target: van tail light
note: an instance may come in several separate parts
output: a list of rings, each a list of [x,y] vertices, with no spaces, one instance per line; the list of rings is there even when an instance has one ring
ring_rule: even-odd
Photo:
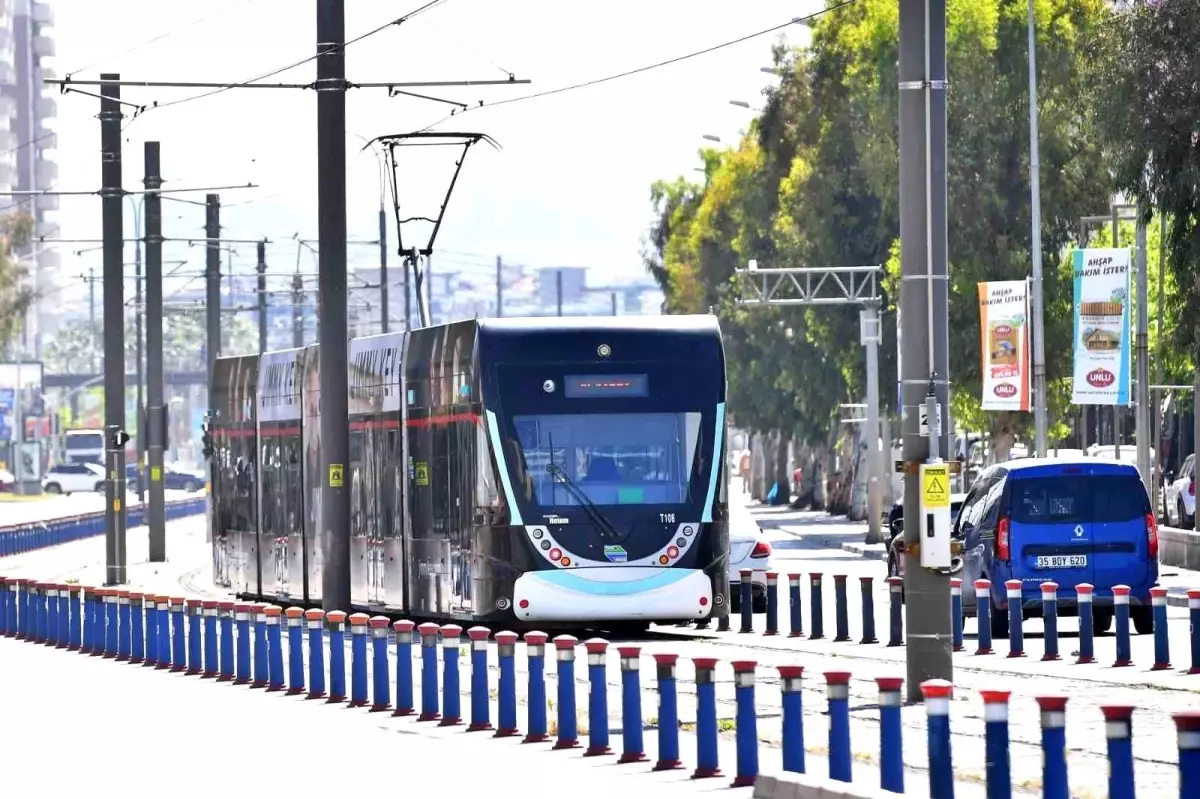
[[[1147,529],[1147,541],[1149,558],[1157,560],[1159,548],[1158,529],[1156,520],[1153,513],[1148,513],[1145,517]]]
[[[1190,482],[1188,492],[1190,496],[1195,496],[1195,478],[1193,477]]]
[[[770,544],[765,541],[759,541],[756,544],[750,556],[752,558],[766,558],[770,556],[772,552]]]
[[[1000,560],[1007,561],[1011,561],[1010,536],[1010,527],[1008,517],[1003,517],[998,520],[996,538],[996,546],[997,556]]]

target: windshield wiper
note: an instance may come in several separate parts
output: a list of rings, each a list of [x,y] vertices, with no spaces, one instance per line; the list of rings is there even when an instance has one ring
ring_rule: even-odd
[[[576,485],[561,467],[552,462],[547,467],[547,471],[555,477],[589,515],[605,536],[611,540],[617,540],[621,537],[619,533],[584,492]]]

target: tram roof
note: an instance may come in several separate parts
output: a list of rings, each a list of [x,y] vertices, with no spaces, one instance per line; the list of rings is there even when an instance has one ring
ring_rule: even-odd
[[[662,315],[531,317],[508,317],[480,319],[478,324],[482,334],[495,333],[501,334],[512,333],[527,334],[541,332],[559,333],[568,332],[593,333],[610,331],[631,332],[696,334],[719,335],[719,324],[716,316],[708,314],[690,314],[686,315]]]

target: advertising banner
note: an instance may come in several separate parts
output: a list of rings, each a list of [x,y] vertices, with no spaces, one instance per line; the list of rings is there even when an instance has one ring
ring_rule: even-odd
[[[985,410],[1030,411],[1029,306],[1028,281],[1013,281],[983,282],[978,284],[981,330],[982,378],[981,407]]]
[[[1075,250],[1073,254],[1074,313],[1074,349],[1072,402],[1076,404],[1109,405],[1128,405],[1130,401],[1130,367],[1131,363],[1130,320],[1130,250],[1126,248]]]

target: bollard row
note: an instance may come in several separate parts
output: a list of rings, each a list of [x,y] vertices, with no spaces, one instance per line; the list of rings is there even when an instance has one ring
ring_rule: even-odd
[[[102,511],[16,525],[0,527],[0,557],[18,555],[102,535],[105,531],[105,515]],[[166,501],[165,507],[167,521],[204,513],[206,505],[205,498]],[[133,504],[128,510],[128,524],[131,528],[145,523],[142,516],[145,507]]]

